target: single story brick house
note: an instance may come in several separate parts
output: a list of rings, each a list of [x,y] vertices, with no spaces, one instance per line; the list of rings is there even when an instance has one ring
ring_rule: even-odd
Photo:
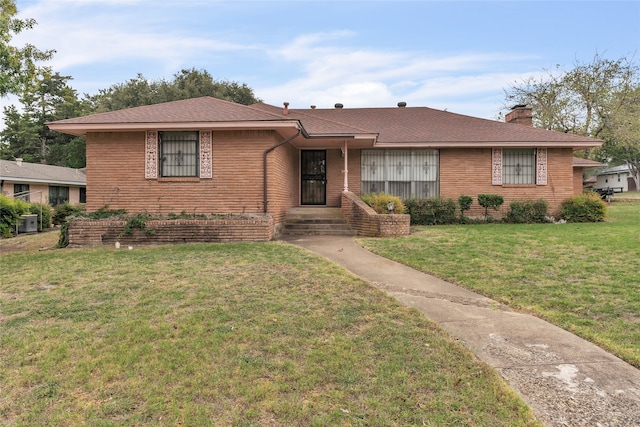
[[[595,187],[596,180],[595,176],[587,178],[585,175],[585,169],[593,169],[602,167],[603,163],[579,157],[574,157],[573,163],[574,173],[574,190],[575,194],[579,194],[585,190],[593,190]]]
[[[552,210],[557,210],[563,200],[576,194],[573,151],[602,145],[600,140],[532,128],[531,109],[519,106],[506,115],[507,123],[477,118],[424,107],[407,107],[404,102],[393,108],[344,108],[340,103],[331,109],[289,109],[261,103],[247,106],[209,97],[202,97],[98,114],[48,123],[52,130],[86,137],[87,179],[87,210],[91,212],[105,206],[155,214],[180,213],[243,213],[272,215],[275,229],[282,222],[291,208],[309,206],[341,207],[345,194],[358,195],[369,192],[386,192],[405,198],[476,196],[481,193],[504,195],[506,205],[514,199],[547,199]],[[476,202],[470,214],[483,212]]]
[[[66,202],[76,204],[85,202],[86,192],[86,179],[85,170],[43,164],[23,162],[21,158],[14,161],[0,160],[0,192],[8,196],[21,198],[30,202],[47,203],[53,206]]]

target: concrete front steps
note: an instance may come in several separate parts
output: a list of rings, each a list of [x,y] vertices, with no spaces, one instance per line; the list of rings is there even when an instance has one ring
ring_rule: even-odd
[[[282,235],[331,235],[354,236],[355,232],[350,227],[343,216],[340,208],[316,207],[294,207],[289,210],[282,231]]]

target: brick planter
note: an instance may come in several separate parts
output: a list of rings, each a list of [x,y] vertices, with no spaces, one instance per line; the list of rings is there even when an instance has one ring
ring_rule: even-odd
[[[271,241],[274,236],[274,222],[271,216],[247,219],[200,219],[150,220],[145,223],[147,230],[154,230],[151,235],[140,229],[134,229],[133,234],[124,234],[123,231],[127,222],[122,220],[78,220],[70,222],[68,227],[69,239],[69,246],[74,247],[91,246],[120,243],[124,245],[159,244],[205,242],[240,242]]]
[[[358,236],[373,237],[393,237],[406,235],[410,235],[410,216],[406,214],[394,215],[384,215],[378,214],[355,194],[350,192],[343,192],[342,197],[342,213],[351,227],[355,230]]]

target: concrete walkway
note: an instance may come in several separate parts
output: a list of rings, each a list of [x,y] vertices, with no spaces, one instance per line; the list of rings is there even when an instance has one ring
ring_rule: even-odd
[[[421,311],[429,319],[439,324],[453,336],[460,340],[479,358],[495,368],[532,409],[539,419],[548,426],[640,426],[640,371],[598,347],[566,331],[533,316],[516,313],[492,300],[429,275],[373,254],[356,244],[353,238],[333,236],[290,236],[286,241],[326,257],[396,298],[405,304]]]

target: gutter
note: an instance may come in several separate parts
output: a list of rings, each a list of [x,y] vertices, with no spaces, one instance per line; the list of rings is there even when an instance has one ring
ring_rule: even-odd
[[[270,152],[283,145],[291,141],[297,137],[303,132],[301,126],[298,126],[296,134],[288,138],[265,150],[263,154],[263,209],[265,214],[269,211],[267,206],[268,200],[267,187],[268,189],[267,183],[268,179],[267,174],[267,157]]]

